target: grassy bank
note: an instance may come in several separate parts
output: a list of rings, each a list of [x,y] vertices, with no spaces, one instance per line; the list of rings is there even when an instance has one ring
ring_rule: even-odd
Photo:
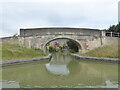
[[[108,45],[94,49],[95,50],[91,50],[91,51],[84,54],[79,54],[82,56],[87,56],[96,57],[100,57],[113,58],[118,58],[118,44],[111,44],[113,45]]]
[[[1,49],[2,55],[2,60],[10,60],[21,59],[32,58],[46,56],[45,52],[44,54],[43,51],[39,50],[32,49],[21,46],[15,44],[3,43],[4,44],[0,45],[0,48],[2,45],[2,51]]]

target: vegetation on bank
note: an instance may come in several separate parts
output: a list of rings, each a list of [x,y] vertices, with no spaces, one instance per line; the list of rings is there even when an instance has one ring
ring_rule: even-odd
[[[75,42],[74,42],[70,40],[68,40],[67,43],[69,49],[71,53],[75,53],[78,52],[79,49]]]
[[[116,25],[112,25],[107,29],[105,29],[106,31],[111,32],[119,32],[120,28],[120,22]]]
[[[108,45],[94,49],[95,50],[91,50],[91,51],[84,54],[79,54],[82,56],[87,56],[96,57],[100,57],[113,58],[118,58],[118,44],[111,44],[113,45]]]
[[[49,46],[48,50],[50,51],[48,52],[58,52],[64,50],[62,49],[67,49],[67,46],[59,46],[55,47],[53,46]]]
[[[16,44],[2,43],[1,45],[0,43],[0,47],[3,47],[1,48],[2,56],[2,60],[9,60],[22,59],[31,58],[35,58],[40,57],[48,55],[43,52],[43,51],[35,49],[27,48]]]
[[[53,44],[48,44],[47,47],[48,51],[51,52],[60,52],[65,49],[69,50],[72,54],[73,53],[78,52],[78,47],[73,41],[69,40],[67,40],[66,44],[61,44],[56,42],[52,45]]]

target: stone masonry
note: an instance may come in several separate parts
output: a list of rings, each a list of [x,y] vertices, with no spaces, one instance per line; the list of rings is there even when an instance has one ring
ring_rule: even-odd
[[[97,29],[78,28],[65,28],[59,27],[55,28],[55,27],[53,28],[36,28],[24,29],[20,29],[20,36],[18,37],[8,37],[2,38],[2,42],[6,42],[19,44],[25,46],[29,48],[33,48],[40,49],[44,51],[46,51],[46,45],[50,42],[57,39],[67,39],[71,40],[77,44],[79,48],[79,52],[84,53],[89,51],[98,47],[100,47],[108,43],[105,42],[110,42],[110,39],[109,40],[109,41],[108,41],[106,36],[105,35],[105,31],[104,31]],[[112,41],[118,42],[117,41],[118,39],[116,39]]]

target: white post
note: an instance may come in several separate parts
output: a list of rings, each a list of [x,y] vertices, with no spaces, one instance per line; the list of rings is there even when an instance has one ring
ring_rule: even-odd
[[[111,33],[110,35],[112,38],[112,32],[109,33]]]

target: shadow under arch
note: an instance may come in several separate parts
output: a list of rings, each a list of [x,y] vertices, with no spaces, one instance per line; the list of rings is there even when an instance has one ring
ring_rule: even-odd
[[[73,39],[68,37],[55,37],[57,38],[53,38],[47,41],[44,45],[44,50],[47,51],[47,45],[51,42],[55,40],[61,39],[65,39],[70,40],[75,43],[78,47],[79,50],[77,51],[82,50],[83,50],[83,47],[81,43],[76,40]]]

